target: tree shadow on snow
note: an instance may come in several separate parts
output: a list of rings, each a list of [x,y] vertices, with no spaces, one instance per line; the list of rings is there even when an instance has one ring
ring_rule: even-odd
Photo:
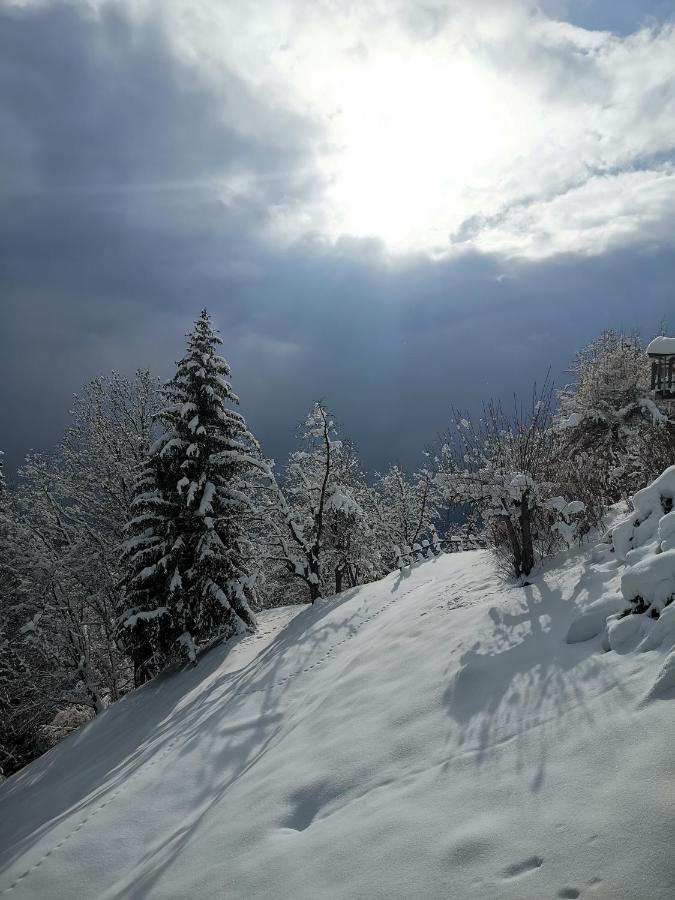
[[[232,639],[204,654],[196,668],[180,672],[167,672],[130,694],[13,777],[0,788],[0,872],[68,818],[66,830],[53,833],[52,844],[77,825],[80,813],[91,818],[91,811],[108,802],[116,803],[116,793],[133,789],[126,784],[145,767],[157,765],[156,774],[160,777],[162,756],[170,751],[183,756],[198,750],[200,767],[195,773],[200,786],[195,797],[193,782],[191,797],[195,808],[205,807],[190,821],[145,855],[156,857],[157,875],[187,840],[206,812],[236,780],[265,754],[282,724],[281,705],[304,697],[300,684],[311,690],[311,671],[322,664],[332,647],[354,635],[364,607],[358,607],[336,621],[327,618],[360,591],[358,587],[305,608],[281,628],[270,644],[239,670],[223,673],[218,672],[231,652],[245,641],[256,641],[256,635]],[[146,866],[135,889],[131,879],[126,896],[147,896],[150,875]],[[256,701],[248,718],[241,719],[252,696]]]
[[[590,562],[582,565],[574,591],[570,598],[554,580],[555,573],[542,573],[528,586],[514,588],[506,594],[513,601],[508,606],[491,608],[488,613],[492,627],[461,654],[459,670],[453,673],[443,696],[448,715],[454,725],[453,738],[461,748],[460,756],[474,756],[477,767],[496,761],[501,745],[516,743],[516,765],[529,770],[531,791],[539,791],[545,779],[546,747],[572,727],[593,727],[595,717],[588,701],[599,694],[608,694],[608,702],[625,703],[631,698],[604,661],[599,639],[570,645],[565,642],[566,631],[574,611],[574,600],[584,592],[597,592],[603,578]],[[571,559],[563,568],[580,565],[578,560]]]

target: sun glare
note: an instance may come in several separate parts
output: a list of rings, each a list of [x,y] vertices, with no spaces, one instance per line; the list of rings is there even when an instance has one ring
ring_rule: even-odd
[[[339,109],[333,121],[334,149],[329,162],[330,202],[333,213],[332,231],[359,237],[376,236],[393,252],[447,248],[451,234],[466,217],[472,192],[479,188],[488,171],[506,151],[513,136],[512,121],[505,106],[500,103],[496,82],[468,60],[458,60],[439,65],[437,60],[421,57],[405,61],[389,59],[357,67],[342,83]]]

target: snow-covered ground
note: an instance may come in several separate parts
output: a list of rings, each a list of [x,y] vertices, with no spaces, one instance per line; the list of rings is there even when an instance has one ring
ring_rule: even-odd
[[[667,650],[623,654],[601,651],[602,635],[581,643],[564,642],[577,608],[620,587],[617,561],[591,562],[588,551],[561,557],[528,587],[510,589],[499,582],[487,551],[442,556],[310,608],[287,608],[263,614],[260,634],[211,651],[195,670],[163,677],[125,699],[0,787],[0,896],[23,898],[411,898],[607,898],[613,900],[671,900],[675,895],[675,699],[667,694],[645,702]]]

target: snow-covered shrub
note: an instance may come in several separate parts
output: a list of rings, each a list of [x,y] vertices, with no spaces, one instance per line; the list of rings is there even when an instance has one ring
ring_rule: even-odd
[[[650,363],[639,339],[611,330],[604,332],[589,345],[577,353],[570,370],[576,381],[559,393],[559,411],[554,419],[564,448],[563,457],[572,461],[571,478],[578,472],[581,483],[576,495],[585,500],[589,509],[596,504],[602,513],[602,506],[626,498],[662,469],[655,469],[651,456],[663,457],[658,451],[663,442],[663,435],[658,432],[667,425],[667,417],[650,396]]]
[[[616,556],[627,564],[621,579],[622,593],[632,612],[642,613],[649,611],[650,616],[656,619],[675,598],[675,465],[667,469],[647,487],[636,493],[632,499],[634,511],[612,530],[612,541]]]
[[[583,535],[585,503],[562,495],[566,485],[560,483],[560,470],[556,463],[557,433],[551,426],[551,390],[546,388],[542,395],[533,394],[532,406],[529,413],[517,408],[514,417],[507,417],[498,405],[490,404],[477,426],[464,416],[457,415],[455,430],[441,448],[437,481],[448,502],[466,504],[482,522],[490,544],[517,578],[527,577],[538,561],[560,548],[569,546]]]
[[[650,483],[675,461],[675,420],[662,418],[655,422],[641,422],[639,427],[631,430],[627,453],[627,467],[632,479],[641,487]]]
[[[41,749],[46,750],[54,746],[67,736],[92,719],[92,711],[85,706],[77,705],[70,705],[58,711],[51,722],[41,727]]]

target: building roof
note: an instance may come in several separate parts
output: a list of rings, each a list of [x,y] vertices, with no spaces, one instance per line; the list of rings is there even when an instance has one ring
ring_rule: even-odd
[[[675,355],[675,337],[657,336],[647,346],[646,351],[648,355]]]

